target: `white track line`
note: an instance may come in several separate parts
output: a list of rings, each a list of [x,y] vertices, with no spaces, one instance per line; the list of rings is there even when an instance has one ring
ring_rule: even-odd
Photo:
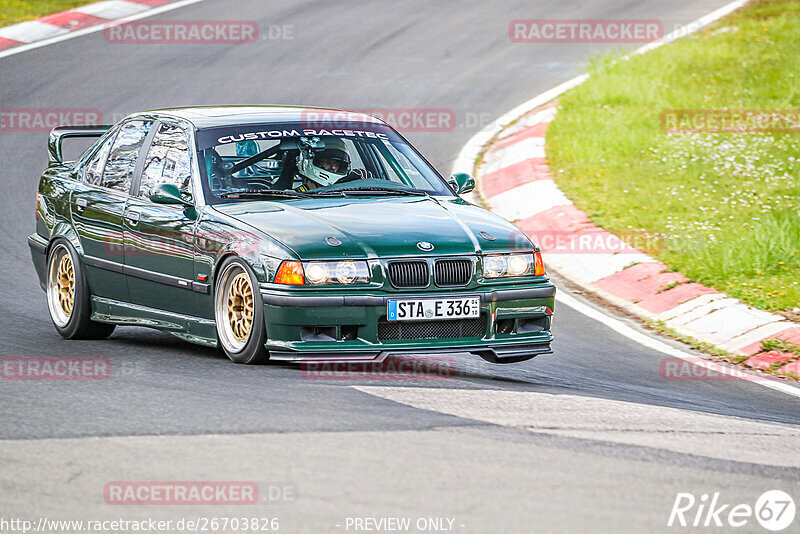
[[[205,0],[184,0],[154,8],[123,18],[50,38],[19,46],[0,52],[0,59],[18,54],[60,42],[101,31],[108,27],[146,18],[163,13],[178,9],[204,1]]]
[[[532,110],[545,104],[588,79],[588,75],[582,74],[544,92],[516,107],[485,127],[471,138],[462,148],[453,165],[453,172],[473,172],[477,158],[488,142],[509,124]],[[653,337],[639,332],[620,321],[601,312],[561,291],[557,293],[556,300],[572,308],[576,311],[607,326],[622,335],[649,348],[725,375],[731,374],[728,368],[707,360],[702,360],[691,354],[672,347]],[[625,57],[642,54],[695,32],[741,7],[749,0],[736,0],[678,29],[659,40],[641,47]],[[743,379],[800,398],[800,389],[783,382],[758,375],[749,375]]]

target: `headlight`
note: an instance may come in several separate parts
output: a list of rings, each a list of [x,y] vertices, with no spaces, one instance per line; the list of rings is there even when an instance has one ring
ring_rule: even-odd
[[[338,284],[345,285],[365,283],[369,283],[371,279],[368,264],[364,261],[355,261],[346,260],[329,262],[318,261],[304,263],[287,261],[282,264],[275,279],[275,283],[281,283],[289,285],[334,285]],[[282,276],[286,270],[287,276]],[[294,274],[294,277],[288,275]]]
[[[529,255],[512,255],[507,257],[507,276],[521,276],[529,273],[532,259]]]
[[[304,262],[304,267],[307,283],[314,285],[341,284],[345,285],[366,283],[370,283],[370,272],[367,262],[363,261],[355,261],[345,260],[334,262]]]
[[[503,276],[506,272],[507,266],[507,262],[504,256],[488,256],[484,258],[483,271],[486,278],[495,278]]]
[[[531,275],[534,271],[534,254],[509,254],[505,255],[497,255],[485,256],[483,262],[483,273],[485,278],[515,277]]]
[[[306,264],[305,272],[306,280],[311,284],[320,284],[325,283],[328,279],[328,275],[329,271],[326,263],[318,262],[313,263]]]
[[[352,284],[360,277],[363,279],[368,278],[368,271],[365,263],[364,265],[363,263],[364,269],[360,274],[356,262],[350,261],[342,261],[337,264],[334,272],[336,280],[340,283],[345,284]]]

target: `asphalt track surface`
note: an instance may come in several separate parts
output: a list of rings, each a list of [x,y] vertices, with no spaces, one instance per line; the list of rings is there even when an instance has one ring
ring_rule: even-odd
[[[800,467],[797,457],[800,399],[747,381],[666,381],[660,372],[665,355],[644,347],[564,305],[556,309],[554,353],[517,364],[495,366],[468,356],[456,356],[458,375],[445,381],[311,380],[292,365],[236,366],[217,351],[191,345],[163,333],[122,327],[106,342],[63,341],[52,327],[25,240],[33,230],[34,198],[38,177],[47,162],[45,133],[0,132],[0,241],[3,288],[0,292],[0,356],[107,356],[113,363],[112,378],[96,382],[0,381],[0,509],[2,516],[71,518],[211,516],[218,515],[279,516],[283,532],[345,532],[347,516],[455,517],[455,532],[610,531],[671,531],[665,526],[677,492],[719,493],[730,502],[753,502],[766,489],[781,489],[800,498]],[[266,35],[270,25],[290,27],[290,37],[245,45],[116,45],[96,33],[0,59],[0,108],[92,108],[113,121],[130,112],[179,105],[220,104],[297,104],[344,108],[445,108],[454,110],[458,126],[449,132],[410,132],[406,135],[444,175],[470,135],[518,104],[582,72],[589,57],[616,44],[512,44],[507,34],[512,19],[659,19],[669,31],[724,5],[725,1],[434,2],[210,0],[157,16],[159,20],[255,20]],[[114,507],[103,503],[102,488],[110,480],[255,480],[264,492],[276,485],[291,487],[295,497],[248,507]],[[759,531],[754,520],[743,531]]]

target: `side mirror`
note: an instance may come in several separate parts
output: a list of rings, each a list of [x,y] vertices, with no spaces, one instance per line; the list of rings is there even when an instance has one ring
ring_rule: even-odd
[[[150,193],[149,198],[152,202],[162,204],[180,204],[188,206],[192,206],[193,204],[183,199],[177,186],[173,184],[159,184]]]
[[[454,173],[448,180],[448,182],[457,194],[468,193],[474,190],[475,186],[475,179],[466,173]]]

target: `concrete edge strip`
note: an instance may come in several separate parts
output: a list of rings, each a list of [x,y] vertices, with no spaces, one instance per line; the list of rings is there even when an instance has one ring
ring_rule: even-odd
[[[142,0],[108,0],[98,3],[51,15],[35,20],[23,22],[0,29],[0,59],[70,39],[102,31],[110,25],[121,24],[149,17],[198,3],[205,0],[168,0],[166,4],[152,7],[149,2]],[[73,30],[69,21],[78,18],[92,19],[92,25]],[[61,26],[48,22],[60,19],[66,21]]]
[[[733,352],[752,346],[759,333],[771,332],[761,340],[797,326],[779,316],[753,309],[733,299],[727,299],[716,308],[710,307],[686,324],[677,324],[683,314],[672,316],[668,313],[678,307],[696,309],[701,306],[692,306],[693,299],[703,299],[708,295],[699,295],[681,302],[665,311],[666,317],[641,307],[633,300],[620,297],[595,285],[598,281],[640,263],[659,263],[645,254],[635,251],[640,257],[632,256],[633,264],[618,268],[600,279],[581,279],[579,273],[586,268],[571,255],[561,255],[561,268],[556,270],[571,280],[599,294],[611,302],[649,320],[663,320],[666,325],[682,334],[711,342]],[[505,114],[473,136],[461,150],[453,165],[453,172],[471,170],[480,180],[479,157],[484,151],[486,160],[481,163],[495,173],[507,166],[520,163],[519,153],[508,139],[538,124],[550,122],[553,117],[539,109],[570,89],[584,82],[589,76],[584,74],[571,79],[529,100]],[[563,205],[561,192],[550,177],[532,177],[531,181],[503,191],[485,200],[488,206],[507,218],[517,220]],[[659,40],[639,48],[624,58],[642,54],[697,31],[746,4],[746,0],[737,0],[681,28]],[[574,309],[606,324],[611,319],[572,298],[557,298]],[[760,380],[761,384],[800,397],[800,390],[777,380]],[[538,120],[528,121],[524,127],[503,138],[503,134],[510,125],[528,115],[538,113],[542,117]],[[733,325],[725,331],[710,330],[703,320],[715,314],[727,314],[728,321],[711,320],[717,329],[724,324]],[[656,340],[635,331],[611,327],[620,333],[654,349],[652,342],[643,343],[643,339]],[[525,145],[538,146],[544,142],[543,133],[540,138],[524,137]],[[619,263],[619,254],[600,254],[605,263]],[[491,144],[499,139],[504,139],[504,147],[492,152]],[[665,345],[670,351],[676,351],[696,364],[696,357]],[[531,195],[534,190],[550,192],[544,197]],[[716,291],[700,286],[697,291]],[[597,259],[598,254],[592,254],[592,261]],[[599,228],[600,232],[611,234]]]

